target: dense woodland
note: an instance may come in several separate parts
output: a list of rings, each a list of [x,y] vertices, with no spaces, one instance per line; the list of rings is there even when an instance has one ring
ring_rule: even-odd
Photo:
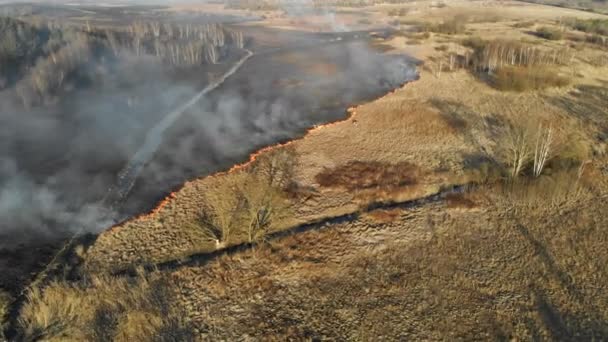
[[[141,22],[135,23],[122,30],[99,29],[88,25],[84,27],[61,27],[55,24],[47,23],[33,24],[10,18],[0,18],[0,30],[3,34],[0,44],[0,89],[10,88],[14,87],[23,105],[27,107],[46,102],[73,88],[81,88],[94,83],[96,78],[111,69],[112,63],[131,56],[139,57],[146,56],[154,58],[169,68],[193,67],[218,63],[228,56],[231,50],[245,48],[245,39],[242,32],[231,31],[218,24],[194,25],[180,25],[156,22]]]

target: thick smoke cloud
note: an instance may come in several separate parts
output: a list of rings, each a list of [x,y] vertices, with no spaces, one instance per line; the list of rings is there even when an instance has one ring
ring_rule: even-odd
[[[25,110],[17,108],[15,93],[8,89],[0,92],[0,208],[0,242],[0,248],[13,243],[10,239],[20,235],[35,238],[60,232],[97,231],[108,227],[115,220],[142,211],[186,179],[225,169],[243,160],[255,149],[300,135],[310,126],[343,118],[346,108],[355,103],[375,97],[414,77],[414,71],[403,57],[384,56],[369,48],[366,33],[335,33],[329,34],[299,34],[297,40],[284,39],[282,49],[274,51],[263,45],[252,45],[253,55],[235,75],[184,113],[163,135],[163,142],[152,160],[148,161],[134,188],[121,208],[110,207],[104,198],[117,182],[116,176],[143,144],[146,135],[167,113],[199,92],[199,87],[189,86],[169,74],[155,60],[132,56],[114,67],[117,71],[103,78],[102,87],[94,90],[75,90],[68,101],[45,109]],[[292,15],[303,15],[313,11],[310,2],[302,1],[295,5],[286,6],[284,10]],[[328,22],[334,22],[334,13],[324,12]],[[331,24],[337,32],[348,31],[346,27]]]
[[[13,88],[0,91],[0,223],[0,248],[9,247],[17,241],[24,242],[54,234],[79,231],[94,232],[107,227],[118,214],[102,202],[103,198],[115,180],[116,173],[140,146],[142,137],[161,117],[165,110],[184,98],[191,97],[195,89],[180,85],[166,76],[157,61],[145,57],[125,56],[118,65],[111,65],[115,70],[104,75],[93,90],[75,90],[59,103],[27,109],[20,104],[20,99]]]

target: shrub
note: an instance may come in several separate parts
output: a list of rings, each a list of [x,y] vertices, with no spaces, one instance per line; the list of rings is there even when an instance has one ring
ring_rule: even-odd
[[[317,175],[315,179],[321,186],[328,187],[343,187],[349,190],[360,190],[374,188],[388,188],[397,187],[415,184],[419,175],[419,171],[417,167],[411,163],[405,162],[394,164],[375,162],[352,161],[342,166],[337,167],[333,169],[326,169]]]
[[[2,290],[0,290],[0,341],[4,341],[4,335],[5,323],[9,309],[9,308],[11,301],[10,297],[7,293]]]
[[[466,47],[468,47],[474,50],[481,50],[485,48],[488,42],[484,40],[479,37],[469,37],[462,40],[461,44]]]
[[[451,35],[456,34],[461,34],[465,32],[466,28],[466,24],[468,20],[466,16],[458,15],[453,18],[438,25],[434,25],[430,24],[426,26],[426,31],[434,32]]]
[[[580,175],[576,169],[564,169],[536,178],[522,178],[502,183],[496,185],[497,189],[495,191],[513,204],[522,206],[535,207],[550,204],[560,204],[589,194],[589,190],[580,180]]]
[[[86,321],[92,317],[92,309],[90,299],[85,296],[84,292],[75,287],[65,284],[53,282],[43,290],[38,288],[32,288],[26,295],[27,300],[20,313],[18,321],[21,328],[21,337],[25,340],[29,341],[44,340],[59,340],[73,338],[82,339],[84,337],[80,328],[84,326]]]
[[[405,16],[410,12],[410,9],[408,8],[398,8],[389,10],[387,14],[394,17]]]
[[[534,26],[535,24],[535,22],[533,21],[521,21],[516,23],[512,26],[515,28],[529,28]]]
[[[159,273],[146,274],[140,273],[136,278],[120,278],[108,276],[96,277],[73,284],[54,282],[43,289],[34,288],[29,293],[19,316],[19,340],[34,341],[38,340],[71,341],[137,341],[166,340],[189,341],[194,340],[193,328],[184,318],[184,313],[175,306],[173,285]]]
[[[242,170],[226,175],[218,185],[207,190],[205,196],[205,204],[200,217],[200,225],[210,240],[215,241],[219,249],[229,242],[234,235],[244,235],[248,242],[252,243],[262,240],[268,232],[276,228],[283,218],[288,217],[289,209],[287,202],[287,190],[292,184],[297,160],[294,149],[289,148],[283,148],[264,153],[259,156],[248,170]]]
[[[199,220],[200,225],[209,240],[214,242],[220,247],[228,243],[241,224],[239,215],[243,205],[240,193],[245,181],[245,173],[240,173],[229,174],[224,177],[221,183],[214,187],[207,190],[204,195],[205,206],[203,208]]]
[[[536,67],[534,68],[526,67],[506,66],[498,69],[492,77],[491,83],[498,89],[505,91],[518,91],[518,92],[543,89],[551,87],[561,87],[566,86],[570,83],[567,78],[557,75],[554,71],[547,68]]]
[[[290,216],[290,211],[285,194],[282,189],[275,186],[266,179],[258,176],[251,176],[242,188],[240,196],[242,197],[243,204],[242,213],[242,226],[245,230],[247,241],[251,243],[263,241],[268,233],[277,228],[277,224],[286,218]]]
[[[592,34],[594,35],[588,35],[585,39],[587,42],[598,45],[608,47],[608,37],[597,34]]]
[[[484,161],[475,167],[466,169],[466,178],[468,183],[477,184],[490,184],[495,183],[500,180],[504,178],[506,171],[501,164],[491,161]]]
[[[563,33],[559,30],[546,27],[542,27],[538,29],[537,28],[536,35],[538,36],[545,39],[550,40],[561,40],[563,36]]]
[[[472,209],[478,205],[470,198],[464,194],[460,193],[453,193],[447,195],[445,199],[446,200],[446,204],[448,208],[456,209],[460,208],[467,209]]]
[[[591,19],[587,20],[575,19],[569,22],[571,27],[579,31],[596,34],[608,36],[608,20],[604,19]]]
[[[540,48],[534,45],[518,41],[498,39],[494,40],[485,40],[475,37],[462,40],[462,45],[471,48],[473,52],[469,59],[469,64],[474,70],[478,71],[493,72],[499,67],[508,66],[541,66],[561,64],[566,64],[570,62],[573,56],[573,52],[569,49],[546,49]]]

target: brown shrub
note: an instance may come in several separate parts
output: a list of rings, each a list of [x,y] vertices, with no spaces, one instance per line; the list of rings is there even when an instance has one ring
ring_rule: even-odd
[[[108,276],[95,277],[91,279],[73,284],[54,282],[42,289],[36,288],[31,289],[27,296],[27,300],[19,314],[19,340],[34,341],[38,340],[53,341],[135,341],[168,340],[189,341],[193,340],[193,329],[189,322],[184,321],[182,310],[175,306],[173,285],[159,273],[145,275],[141,273],[135,278],[120,278]]]
[[[471,55],[467,54],[465,56],[467,63],[473,70],[492,73],[501,67],[510,66],[540,66],[569,65],[575,53],[569,48],[551,49],[544,48],[535,43],[503,39],[485,40],[475,36],[461,41],[462,45],[470,48],[473,50]]]
[[[608,47],[608,37],[596,34],[592,34],[585,37],[585,41],[592,44],[598,45],[604,47]]]
[[[284,219],[290,215],[288,195],[295,195],[293,191],[297,189],[293,181],[295,169],[298,161],[295,152],[292,148],[282,148],[262,154],[255,160],[252,167],[225,175],[217,185],[208,189],[205,193],[205,204],[200,214],[197,226],[202,230],[207,240],[216,242],[216,248],[221,248],[232,242],[236,242],[245,239],[250,243],[262,240],[268,232],[275,229]]]
[[[536,67],[532,68],[520,67],[500,67],[492,77],[491,82],[497,89],[507,91],[516,91],[520,92],[530,90],[537,90],[552,87],[562,87],[566,86],[571,82],[567,78],[557,75],[555,71],[547,68]]]
[[[10,304],[11,302],[10,296],[2,290],[0,290],[0,341],[4,341],[4,337],[3,333],[5,328],[5,321],[7,317],[6,317],[8,313]]]
[[[419,169],[414,165],[407,162],[403,162],[395,164],[376,162],[353,161],[344,165],[331,169],[326,169],[320,173],[315,177],[316,181],[323,187],[342,187],[349,190],[378,189],[383,189],[411,185],[415,184],[419,175]]]
[[[538,36],[545,39],[550,40],[561,40],[563,36],[563,33],[559,30],[547,27],[542,27],[538,29],[537,29],[535,33]]]
[[[455,209],[461,208],[466,209],[471,209],[477,207],[477,204],[470,198],[464,194],[460,193],[452,193],[445,196],[446,203],[448,208]]]
[[[521,21],[514,24],[513,25],[514,28],[529,28],[534,26],[535,24],[535,22],[533,21]]]
[[[554,205],[558,205],[580,199],[589,197],[593,188],[597,184],[595,179],[590,185],[588,181],[583,181],[582,176],[577,169],[560,169],[552,172],[552,173],[535,178],[520,178],[510,181],[499,183],[493,186],[491,191],[502,199],[514,205],[528,207],[544,207]]]
[[[368,213],[365,215],[368,217],[372,220],[379,223],[389,223],[398,220],[402,212],[398,209],[394,209],[392,210],[375,210]]]
[[[43,290],[38,288],[32,288],[27,295],[27,300],[20,313],[19,322],[21,337],[25,340],[57,340],[73,338],[78,339],[84,339],[83,331],[79,328],[83,326],[87,320],[91,319],[92,309],[90,301],[81,290],[75,287],[65,284],[53,282]]]
[[[282,148],[276,149],[276,148],[262,154],[253,163],[251,172],[254,173],[266,181],[270,185],[281,189],[285,189],[290,186],[293,181],[295,170],[299,163],[299,160],[296,152],[294,148],[290,146],[287,146]]]
[[[451,35],[456,34],[463,34],[466,30],[466,24],[468,21],[467,17],[463,15],[458,15],[453,18],[440,24],[426,24],[423,29],[428,32],[433,32]]]

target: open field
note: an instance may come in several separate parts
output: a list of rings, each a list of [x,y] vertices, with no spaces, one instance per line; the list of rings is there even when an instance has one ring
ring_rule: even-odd
[[[420,53],[417,57],[429,61],[421,69],[421,78],[374,102],[357,107],[348,120],[313,130],[303,139],[293,143],[299,157],[296,178],[300,188],[315,189],[302,203],[295,203],[296,211],[293,224],[354,211],[369,201],[404,200],[432,194],[444,186],[466,182],[469,172],[479,167],[481,163],[491,160],[496,153],[496,138],[503,122],[522,120],[533,114],[538,120],[549,120],[557,127],[575,127],[574,136],[596,153],[606,154],[606,142],[594,138],[604,130],[602,123],[580,118],[569,111],[569,106],[557,104],[577,103],[577,91],[585,83],[597,86],[606,81],[596,69],[582,62],[576,68],[578,73],[590,73],[597,77],[579,76],[573,85],[563,88],[523,93],[499,91],[482,82],[465,70],[446,72],[439,78],[430,56]],[[114,228],[110,233],[102,234],[91,252],[110,256],[113,261],[128,265],[130,258],[118,254],[128,251],[140,260],[168,259],[174,253],[180,257],[206,248],[186,224],[195,216],[201,204],[201,195],[206,187],[221,180],[221,175],[187,183],[164,207],[151,215]],[[316,177],[324,170],[346,165],[354,161],[389,163],[408,162],[420,169],[420,177],[414,185],[401,187],[388,193],[371,190],[352,191],[342,188],[327,188],[318,185]],[[386,42],[396,47],[391,53],[402,51],[416,54],[417,47],[406,46],[401,38],[397,37]],[[604,122],[606,114],[594,113],[599,107],[591,101],[580,109],[588,112],[589,118],[602,117],[599,121]],[[141,234],[158,236],[149,240],[164,244],[162,249],[152,243],[148,246]],[[429,47],[445,43],[434,43],[439,37],[427,41]],[[103,256],[101,264],[108,265],[112,263]],[[139,238],[128,238],[131,233]],[[147,249],[158,256],[149,255]],[[134,244],[128,248],[125,243]]]
[[[89,243],[77,244],[41,287],[18,299],[9,320],[9,335],[28,338],[38,332],[49,339],[99,339],[103,330],[107,341],[150,340],[152,336],[181,336],[182,340],[578,340],[604,340],[608,334],[608,219],[608,80],[608,52],[599,23],[608,17],[586,11],[512,1],[456,1],[439,5],[434,1],[336,8],[330,17],[314,11],[294,16],[275,10],[251,11],[231,8],[224,13],[265,17],[236,26],[258,32],[260,51],[279,49],[254,65],[291,65],[317,78],[338,78],[344,71],[332,48],[312,50],[314,56],[293,49],[281,50],[282,38],[304,36],[328,31],[367,30],[390,26],[392,30],[366,36],[365,44],[383,56],[402,56],[421,61],[414,80],[374,100],[349,108],[348,117],[309,129],[303,137],[256,151],[248,160],[213,175],[192,179],[158,204],[154,210],[111,227]],[[319,86],[298,72],[269,82],[263,89],[279,89],[287,94]],[[168,10],[223,13],[219,5],[178,5]],[[37,307],[59,307],[45,316],[34,314]],[[359,33],[336,36],[359,45]],[[75,302],[85,308],[79,316],[69,314]],[[278,29],[285,35],[278,39],[268,33]],[[67,322],[69,328],[53,330]],[[238,76],[232,81],[244,84]]]

